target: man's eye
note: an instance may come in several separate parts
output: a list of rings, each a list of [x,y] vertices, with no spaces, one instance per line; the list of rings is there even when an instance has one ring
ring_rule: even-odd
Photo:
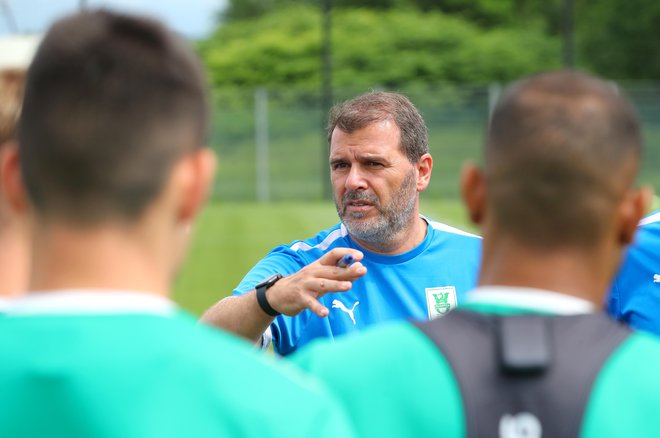
[[[368,166],[371,167],[381,167],[382,165],[382,163],[373,161],[369,162],[368,161]]]
[[[334,170],[339,170],[344,169],[348,167],[348,164],[346,163],[335,163],[330,167]]]

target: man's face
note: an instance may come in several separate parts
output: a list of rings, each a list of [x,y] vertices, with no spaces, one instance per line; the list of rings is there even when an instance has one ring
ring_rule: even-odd
[[[330,148],[330,168],[335,202],[338,214],[350,234],[357,239],[377,245],[385,244],[406,226],[416,213],[417,203],[417,171],[400,148],[400,130],[392,120],[385,120],[367,126],[350,134],[337,128],[333,131]]]

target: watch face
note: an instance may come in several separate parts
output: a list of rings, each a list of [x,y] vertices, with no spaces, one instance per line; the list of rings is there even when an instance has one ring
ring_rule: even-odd
[[[268,278],[257,285],[256,287],[261,287],[265,286],[267,288],[271,286],[277,281],[283,277],[281,274],[274,274]]]

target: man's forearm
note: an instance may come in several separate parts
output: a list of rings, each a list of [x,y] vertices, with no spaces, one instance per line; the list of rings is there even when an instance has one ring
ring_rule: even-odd
[[[201,318],[202,322],[231,332],[255,342],[260,342],[262,335],[274,318],[266,314],[259,306],[256,299],[255,290],[244,295],[227,297],[218,302],[204,313]]]

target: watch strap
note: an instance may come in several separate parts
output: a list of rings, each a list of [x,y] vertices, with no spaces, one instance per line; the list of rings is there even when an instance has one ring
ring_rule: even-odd
[[[274,284],[274,282],[267,284],[261,284],[256,287],[256,296],[259,307],[267,314],[274,317],[281,315],[281,313],[276,310],[271,306],[266,297],[266,292],[268,288]]]

